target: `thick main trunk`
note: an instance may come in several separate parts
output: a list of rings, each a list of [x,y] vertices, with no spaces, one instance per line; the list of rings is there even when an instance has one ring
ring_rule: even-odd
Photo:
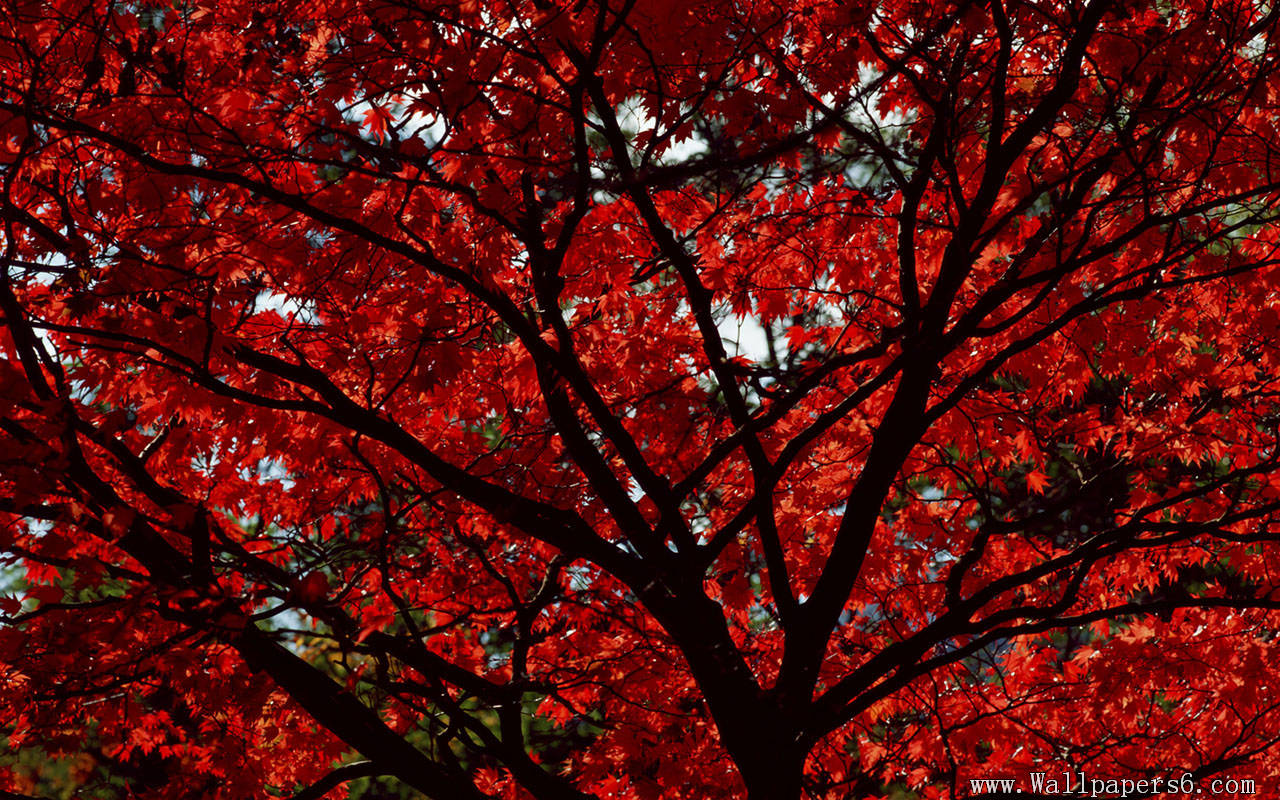
[[[750,761],[739,760],[738,764],[746,786],[748,800],[800,800],[802,789],[803,768],[805,757],[793,743],[774,742],[774,746],[761,747]]]

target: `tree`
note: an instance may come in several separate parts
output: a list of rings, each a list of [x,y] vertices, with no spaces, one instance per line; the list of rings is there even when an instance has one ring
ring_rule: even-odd
[[[0,688],[8,791],[102,797],[316,797],[552,798],[968,796],[971,778],[1082,771],[1096,779],[1278,777],[1280,398],[1278,6],[1248,1],[667,2],[94,2],[5,2],[0,32],[0,220],[4,221],[0,353]]]

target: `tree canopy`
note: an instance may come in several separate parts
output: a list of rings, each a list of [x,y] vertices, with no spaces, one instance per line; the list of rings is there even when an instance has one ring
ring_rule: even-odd
[[[0,9],[0,729],[4,796],[119,798],[731,798],[968,797],[972,779],[1069,770],[1117,780],[1183,773],[1280,780],[1280,543],[1280,76],[1279,5],[1251,0],[874,0],[495,0],[2,1]]]

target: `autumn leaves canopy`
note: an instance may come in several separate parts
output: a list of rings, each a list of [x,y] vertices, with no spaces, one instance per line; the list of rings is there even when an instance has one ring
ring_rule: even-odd
[[[969,776],[1083,769],[1103,779],[1179,771],[1280,779],[1276,545],[1280,491],[1277,11],[1262,2],[580,2],[242,2],[164,3],[6,2],[0,15],[0,660],[0,788],[30,796],[155,797],[718,798],[963,797]]]

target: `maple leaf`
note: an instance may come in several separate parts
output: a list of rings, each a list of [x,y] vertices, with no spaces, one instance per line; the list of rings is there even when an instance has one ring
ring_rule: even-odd
[[[379,143],[383,142],[394,119],[390,111],[384,106],[377,104],[370,104],[369,109],[364,112],[362,116],[364,128],[365,126]]]
[[[1026,475],[1026,481],[1028,489],[1037,494],[1044,494],[1045,490],[1049,483],[1049,479],[1047,475],[1036,470],[1029,470]]]

